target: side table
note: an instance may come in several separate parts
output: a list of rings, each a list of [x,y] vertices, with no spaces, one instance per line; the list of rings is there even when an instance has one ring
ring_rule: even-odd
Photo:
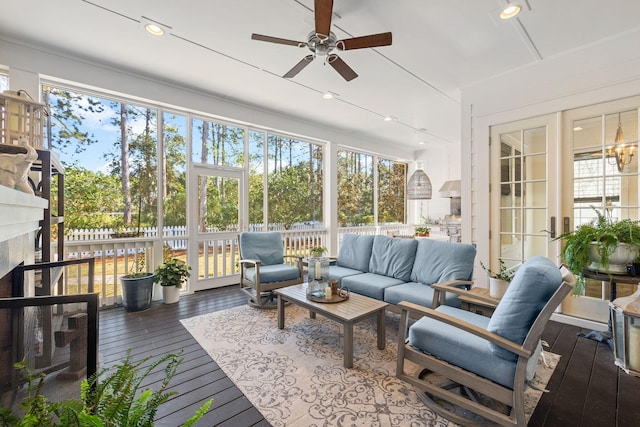
[[[472,289],[462,294],[458,295],[458,298],[461,302],[462,309],[468,311],[488,317],[491,317],[500,300],[489,296],[489,289],[474,287]]]

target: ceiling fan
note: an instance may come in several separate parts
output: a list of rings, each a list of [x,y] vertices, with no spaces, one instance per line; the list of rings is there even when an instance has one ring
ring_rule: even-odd
[[[315,28],[307,37],[306,42],[292,40],[253,33],[251,39],[256,40],[300,47],[306,47],[313,53],[307,55],[282,77],[291,78],[295,76],[318,56],[323,57],[325,62],[330,64],[346,81],[351,81],[359,75],[351,68],[336,54],[332,53],[335,49],[346,50],[392,45],[392,33],[390,32],[338,40],[334,33],[330,31],[333,5],[333,0],[314,0]]]

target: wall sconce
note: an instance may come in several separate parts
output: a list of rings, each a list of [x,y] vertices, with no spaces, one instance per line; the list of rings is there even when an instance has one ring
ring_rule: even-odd
[[[625,166],[631,162],[634,155],[635,148],[633,144],[627,145],[624,141],[624,136],[621,124],[621,116],[619,112],[619,121],[614,142],[614,145],[606,147],[606,154],[609,164],[616,165],[619,172],[623,172]]]
[[[612,323],[615,364],[621,368],[628,374],[638,377],[640,377],[640,287],[637,292],[630,296],[618,298],[609,303],[610,313]]]
[[[27,141],[30,146],[39,150],[43,148],[43,140],[44,118],[46,114],[45,105],[35,101],[24,91],[21,90],[16,92],[12,91],[6,91],[0,94],[0,144],[15,145],[21,145],[20,141]]]

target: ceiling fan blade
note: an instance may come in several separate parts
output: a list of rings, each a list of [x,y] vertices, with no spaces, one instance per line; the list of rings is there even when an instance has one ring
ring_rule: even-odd
[[[358,74],[345,63],[341,58],[334,54],[333,54],[328,57],[329,64],[347,81],[350,81],[358,77]]]
[[[261,41],[289,45],[300,47],[305,47],[307,43],[298,41],[269,36],[254,33],[251,35],[251,39]]]
[[[315,32],[319,35],[322,40],[328,38],[330,31],[332,14],[333,4],[333,0],[315,0],[314,4],[315,22]]]
[[[392,43],[392,32],[388,32],[384,33],[374,34],[341,40],[336,43],[337,48],[341,50],[346,50],[366,48],[391,45]]]
[[[307,55],[282,77],[287,78],[291,78],[295,76],[303,69],[314,59],[313,55]]]

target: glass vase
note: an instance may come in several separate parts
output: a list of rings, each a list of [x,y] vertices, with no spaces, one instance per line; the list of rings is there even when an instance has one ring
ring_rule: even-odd
[[[329,278],[329,259],[325,257],[312,257],[308,259],[308,283],[307,294],[319,298],[325,298],[325,288],[327,287]]]

